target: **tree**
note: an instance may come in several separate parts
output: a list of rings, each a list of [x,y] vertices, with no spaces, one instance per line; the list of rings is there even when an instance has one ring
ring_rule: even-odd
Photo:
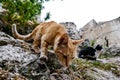
[[[29,32],[37,25],[36,22],[37,18],[36,20],[36,15],[41,15],[42,8],[43,10],[44,8],[43,3],[46,2],[51,1],[49,0],[0,0],[0,3],[2,3],[2,7],[6,10],[3,14],[3,12],[1,13],[0,11],[0,30],[5,32],[9,34],[13,33],[11,31],[11,24],[16,23],[18,24],[16,25],[20,27],[18,27],[18,31],[19,31],[24,34],[25,34]],[[50,17],[50,12],[48,12],[47,14],[46,12],[46,17],[41,21],[45,21],[49,19]],[[32,22],[32,26],[31,24]],[[28,29],[29,31],[27,31]]]
[[[43,8],[42,2],[43,3],[46,1],[50,1],[48,0],[0,0],[1,4],[2,2],[2,7],[7,10],[7,12],[4,16],[4,14],[1,16],[3,20],[4,20],[10,23],[19,22],[20,23],[24,23],[29,20],[34,21],[35,21],[35,17],[36,15],[40,15],[41,13],[41,11]],[[46,19],[50,18],[49,14],[48,14],[45,19],[48,20]]]

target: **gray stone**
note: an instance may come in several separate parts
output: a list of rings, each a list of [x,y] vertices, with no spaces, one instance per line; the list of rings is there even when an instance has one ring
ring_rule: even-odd
[[[80,29],[80,33],[84,33],[82,35],[84,39],[89,39],[91,42],[91,40],[95,40],[95,44],[101,44],[107,47],[111,47],[115,45],[115,46],[120,47],[120,35],[119,37],[120,31],[120,17],[118,18],[117,18],[113,20],[102,22],[96,23],[96,21],[94,20],[92,20],[85,25],[82,29],[81,31]]]
[[[66,23],[62,22],[59,24],[61,24],[67,28],[68,36],[69,34],[70,38],[75,40],[80,39],[80,35],[77,29],[75,24],[72,22],[64,22]]]

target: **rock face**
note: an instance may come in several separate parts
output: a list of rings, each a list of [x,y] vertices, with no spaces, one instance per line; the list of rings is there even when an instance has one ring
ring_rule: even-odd
[[[92,20],[83,27],[80,31],[80,33],[83,33],[83,35],[82,35],[84,39],[95,40],[96,45],[97,44],[101,44],[108,47],[117,46],[115,47],[120,47],[120,35],[119,37],[120,31],[120,17],[118,18],[117,18],[113,20],[104,22],[100,22],[98,23],[94,20]]]
[[[80,36],[78,30],[76,29],[76,25],[72,22],[64,22],[66,23],[62,22],[60,24],[64,25],[67,29],[68,34],[71,38],[72,39],[76,39],[74,40],[80,39]]]
[[[78,77],[74,78],[71,73],[70,75],[69,72],[70,71],[63,69],[63,67],[59,62],[55,54],[49,51],[48,55],[47,55],[49,60],[46,62],[41,62],[39,58],[40,53],[39,55],[33,53],[35,52],[31,50],[31,44],[29,43],[27,43],[21,40],[15,39],[12,37],[8,35],[3,32],[0,32],[0,80],[76,80],[76,78],[80,79]]]
[[[116,73],[110,73],[111,74],[115,74],[117,73],[117,75],[110,75],[104,76],[104,73],[102,73],[107,71],[105,71],[99,72],[100,69],[96,69],[94,70],[89,67],[88,68],[88,64],[86,64],[88,61],[87,62],[84,60],[79,60],[75,59],[76,63],[75,65],[74,61],[70,68],[71,70],[71,71],[63,69],[61,68],[63,68],[59,63],[58,59],[57,58],[54,54],[50,52],[48,53],[48,57],[49,61],[45,63],[41,62],[39,59],[39,55],[35,54],[32,53],[34,53],[31,49],[31,44],[29,43],[27,43],[21,40],[15,39],[12,37],[2,32],[0,32],[0,80],[89,80],[89,78],[92,80],[119,80],[120,71],[119,66],[118,64],[114,65],[117,72]],[[86,74],[90,72],[94,73],[100,75],[102,75],[100,76],[96,76],[88,74]],[[115,61],[115,63],[120,62],[119,59],[120,61],[119,57],[116,61],[116,57],[114,61],[114,59],[112,59],[112,62]],[[94,63],[90,64],[90,62],[89,65],[92,65]],[[102,76],[103,79],[101,79],[101,76]],[[114,70],[113,68],[109,68]],[[108,73],[110,72],[106,73],[106,74],[110,74]],[[95,66],[91,67],[93,68]],[[115,67],[118,66],[117,68]],[[85,63],[86,65],[85,67]],[[108,78],[109,77],[111,78]]]

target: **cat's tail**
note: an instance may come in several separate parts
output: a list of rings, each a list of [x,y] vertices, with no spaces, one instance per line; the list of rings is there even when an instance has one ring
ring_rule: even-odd
[[[15,38],[27,41],[32,39],[32,38],[34,34],[35,30],[34,30],[30,33],[26,35],[22,35],[18,33],[16,28],[16,24],[12,24],[12,33]]]

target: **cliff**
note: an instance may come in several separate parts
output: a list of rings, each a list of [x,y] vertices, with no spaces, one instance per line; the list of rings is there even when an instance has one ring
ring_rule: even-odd
[[[101,44],[108,47],[117,46],[115,47],[120,47],[120,35],[119,37],[120,31],[120,17],[117,18],[109,21],[101,22],[98,23],[94,20],[92,20],[85,25],[80,31],[80,33],[83,33],[82,36],[84,39],[95,40],[95,44]]]

